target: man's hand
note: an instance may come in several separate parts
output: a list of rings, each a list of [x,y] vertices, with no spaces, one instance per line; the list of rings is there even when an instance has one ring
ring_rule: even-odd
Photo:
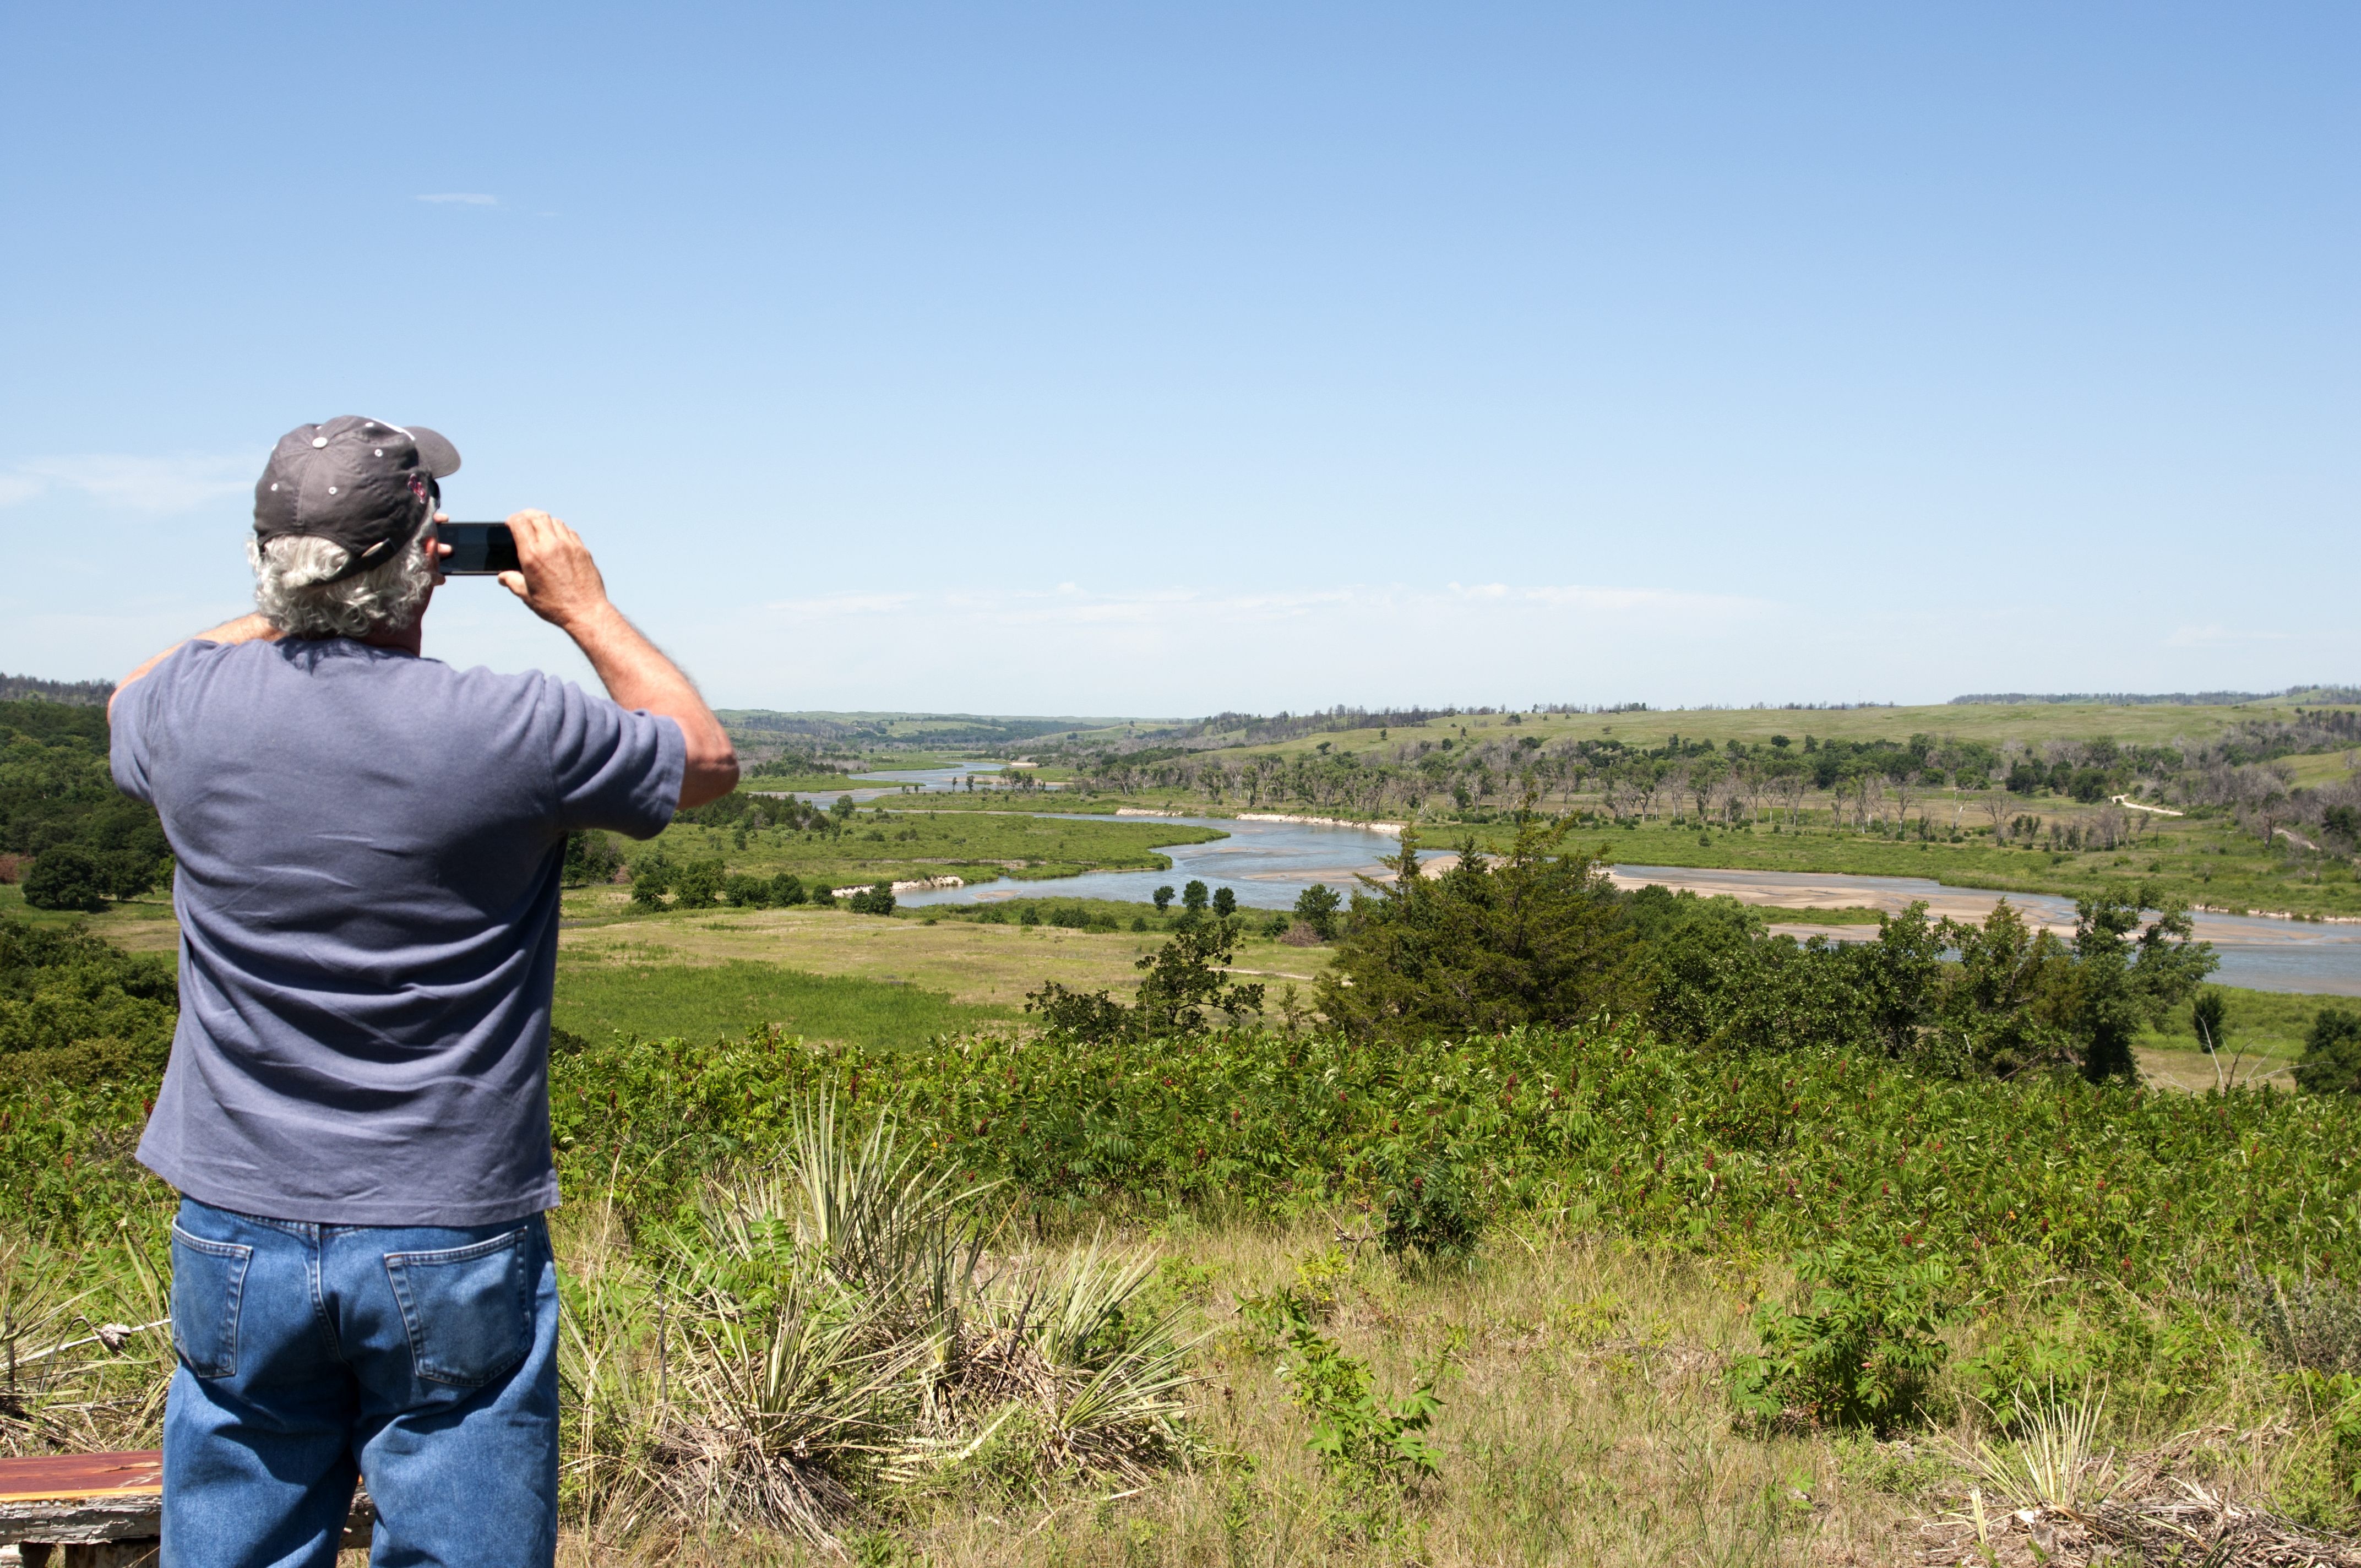
[[[543,620],[570,631],[574,625],[609,606],[601,576],[582,539],[566,524],[544,511],[527,510],[511,514],[507,521],[513,536],[522,570],[500,574],[499,581]]]
[[[686,676],[631,624],[607,598],[602,578],[586,545],[572,529],[545,512],[526,510],[509,517],[522,570],[500,574],[500,581],[538,615],[571,636],[600,677],[610,697],[621,706],[673,718],[681,728],[686,743],[686,762],[678,805],[685,809],[724,796],[736,787],[739,773],[732,742]]]

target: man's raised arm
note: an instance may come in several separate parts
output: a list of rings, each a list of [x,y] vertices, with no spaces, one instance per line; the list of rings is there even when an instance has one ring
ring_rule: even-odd
[[[679,724],[686,742],[686,762],[678,806],[684,810],[729,795],[738,784],[739,769],[731,740],[686,676],[639,632],[608,599],[601,576],[586,545],[570,527],[544,512],[527,510],[509,517],[522,570],[500,574],[500,582],[542,618],[569,634],[590,662],[611,698],[622,706],[670,717]]]
[[[281,633],[259,614],[249,614],[198,634],[192,640],[223,643],[236,643],[258,640],[276,641]],[[183,644],[176,643],[144,662],[117,683],[108,697],[107,711],[111,722],[115,702],[127,686],[145,676]]]

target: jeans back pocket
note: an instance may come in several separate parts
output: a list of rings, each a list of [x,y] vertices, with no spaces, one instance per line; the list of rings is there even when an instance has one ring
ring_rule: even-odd
[[[249,1245],[214,1241],[192,1235],[174,1223],[171,1232],[172,1278],[170,1291],[171,1324],[175,1351],[194,1376],[211,1380],[236,1376],[240,1304],[244,1282],[255,1250]]]
[[[417,1375],[422,1380],[463,1387],[479,1387],[517,1365],[530,1349],[533,1336],[530,1227],[462,1247],[385,1255],[385,1266],[404,1320]]]

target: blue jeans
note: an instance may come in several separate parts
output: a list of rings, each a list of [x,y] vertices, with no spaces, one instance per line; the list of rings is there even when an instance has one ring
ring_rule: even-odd
[[[379,1567],[522,1568],[554,1562],[558,1434],[556,1270],[541,1218],[460,1228],[337,1226],[250,1217],[184,1199],[172,1234],[172,1330],[180,1364],[170,1389],[163,1435],[163,1565],[174,1568],[332,1568],[357,1474],[378,1509],[371,1562]]]

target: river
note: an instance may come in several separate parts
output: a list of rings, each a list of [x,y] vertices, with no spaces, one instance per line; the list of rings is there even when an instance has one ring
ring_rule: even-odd
[[[794,792],[798,799],[829,805],[848,793],[858,803],[867,803],[882,797],[906,795],[914,785],[920,794],[948,793],[958,788],[958,781],[968,776],[996,773],[1005,767],[998,762],[976,762],[935,768],[884,771],[848,776],[846,787],[832,790]],[[759,779],[749,786],[752,793],[777,793],[762,791]]]
[[[1100,872],[1049,882],[1003,882],[901,895],[905,905],[969,904],[1020,897],[1086,897],[1146,902],[1159,885],[1180,887],[1191,879],[1232,888],[1241,906],[1260,909],[1288,909],[1303,889],[1316,883],[1350,892],[1356,873],[1383,876],[1378,858],[1395,852],[1394,837],[1364,828],[1186,817],[1167,819],[1221,830],[1229,837],[1204,843],[1164,847],[1174,865],[1166,872]],[[1929,879],[1619,865],[1611,868],[1617,885],[1629,888],[1653,883],[1763,905],[1776,930],[1855,940],[1875,936],[1875,927],[1828,927],[1778,924],[1778,907],[1861,905],[1897,912],[1912,901],[1925,900],[1935,915],[1980,921],[2003,895],[2030,917],[2070,934],[2075,918],[2071,900],[2043,894],[1994,893],[1945,886]],[[2361,927],[2206,914],[2195,916],[2196,935],[2213,945],[2222,960],[2214,978],[2221,983],[2259,990],[2361,995]],[[924,785],[982,767],[869,775]]]

